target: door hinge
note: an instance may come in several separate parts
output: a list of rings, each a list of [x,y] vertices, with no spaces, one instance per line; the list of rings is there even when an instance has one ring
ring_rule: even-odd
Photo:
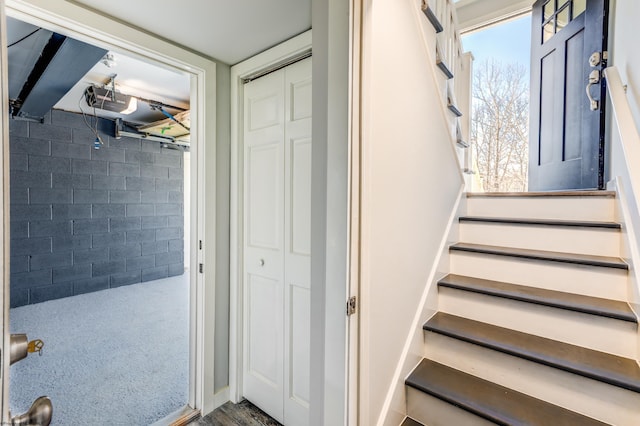
[[[199,249],[202,250],[203,245],[202,240],[199,240]]]
[[[602,52],[602,57],[603,61],[607,62],[609,58],[608,57],[608,50],[607,52],[606,50]]]
[[[346,315],[350,316],[356,313],[357,301],[356,296],[352,296],[347,300]]]
[[[203,273],[203,263],[200,263],[199,266],[198,271],[199,269],[199,273]]]

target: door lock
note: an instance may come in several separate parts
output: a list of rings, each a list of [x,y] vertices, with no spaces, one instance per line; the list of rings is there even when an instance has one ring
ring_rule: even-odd
[[[591,67],[595,67],[600,65],[601,63],[601,52],[597,51],[593,53],[592,54],[589,58],[589,63]]]
[[[599,101],[594,99],[591,94],[591,87],[598,84],[600,81],[600,70],[593,70],[589,75],[589,81],[586,88],[586,93],[588,98],[590,102],[590,111],[597,111],[599,108]]]
[[[10,363],[11,365],[27,357],[29,353],[33,353],[37,352],[41,355],[44,344],[42,340],[37,339],[29,342],[26,334],[12,334],[10,337]]]

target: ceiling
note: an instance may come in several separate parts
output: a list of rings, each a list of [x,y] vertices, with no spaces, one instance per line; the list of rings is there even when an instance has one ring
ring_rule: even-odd
[[[235,64],[301,33],[311,28],[311,0],[271,0],[267,1],[227,0],[191,0],[182,4],[166,0],[109,0],[64,0],[133,25],[166,40],[227,64]],[[54,107],[70,111],[96,113],[101,117],[114,118],[119,114],[89,109],[82,99],[84,91],[89,85],[102,86],[108,83],[115,73],[116,91],[126,94],[184,108],[189,108],[190,82],[187,75],[116,53],[108,52],[115,56],[115,65],[110,67],[100,61],[78,81]],[[30,73],[52,33],[29,24],[9,18],[7,28],[10,72],[13,63],[13,75],[18,75],[17,87],[19,92],[26,77],[14,70]],[[148,105],[139,101],[137,111],[122,118],[132,123],[144,124],[165,118],[160,111],[152,111]],[[182,110],[167,108],[168,112],[175,115]]]
[[[456,6],[458,25],[460,33],[465,33],[483,29],[490,26],[521,15],[530,12],[534,0],[457,0]]]
[[[53,107],[57,109],[94,114],[107,118],[123,117],[127,121],[138,124],[145,124],[166,118],[161,112],[152,110],[148,103],[138,102],[138,110],[125,116],[104,110],[93,110],[84,101],[84,91],[91,85],[101,87],[111,81],[112,76],[115,76],[116,91],[129,95],[184,109],[189,109],[190,87],[190,80],[188,75],[117,53],[109,52],[113,59],[108,65],[103,61],[96,63],[78,80]],[[8,16],[7,21],[7,33],[10,91],[10,99],[16,99],[27,77],[42,53],[42,49],[53,33]],[[170,114],[177,114],[182,110],[165,108]]]
[[[88,7],[126,22],[154,34],[228,64],[235,64],[311,28],[311,0],[191,0],[182,3],[168,0],[66,0],[72,3]]]

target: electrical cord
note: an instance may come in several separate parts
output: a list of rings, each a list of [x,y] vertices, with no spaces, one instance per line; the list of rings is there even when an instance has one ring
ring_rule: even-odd
[[[41,30],[41,28],[37,28],[37,29],[26,35],[20,39],[8,45],[7,48],[9,48],[25,40],[30,37],[36,33]]]
[[[93,117],[95,118],[95,129],[87,120],[87,115],[82,107],[82,101],[86,95],[83,93],[78,101],[78,106],[82,114],[84,123],[91,131],[96,137],[96,140],[94,146],[95,149],[99,149],[100,145],[105,145],[101,138],[98,131],[98,118],[96,112],[95,107],[93,107],[94,111]]]

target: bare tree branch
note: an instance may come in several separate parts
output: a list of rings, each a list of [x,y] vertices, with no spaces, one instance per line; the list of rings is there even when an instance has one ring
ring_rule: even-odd
[[[494,60],[478,64],[474,74],[473,97],[473,110],[471,134],[471,141],[475,146],[479,173],[486,191],[527,191],[528,157],[529,92],[528,82],[525,80],[526,70],[521,64],[504,64]]]

